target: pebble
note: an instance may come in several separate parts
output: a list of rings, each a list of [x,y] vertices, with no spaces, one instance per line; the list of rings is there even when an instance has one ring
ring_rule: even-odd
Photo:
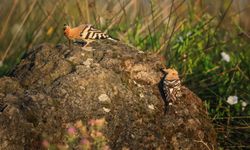
[[[155,106],[151,104],[147,106],[149,107],[148,108],[152,110],[156,109],[153,107]]]
[[[100,102],[110,102],[111,101],[108,95],[106,94],[101,94],[98,98]]]
[[[103,110],[108,113],[109,112],[111,111],[109,108],[103,107]]]

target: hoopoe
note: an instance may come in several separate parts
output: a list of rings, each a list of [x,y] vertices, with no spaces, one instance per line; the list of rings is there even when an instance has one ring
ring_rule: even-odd
[[[86,42],[85,46],[86,46],[91,42],[98,39],[111,39],[109,40],[117,41],[117,40],[112,38],[108,35],[99,30],[94,28],[91,24],[86,24],[78,26],[79,27],[71,28],[69,25],[65,24],[64,25],[64,35],[68,38],[70,47],[71,45],[71,41],[80,40],[82,40]]]
[[[166,75],[164,76],[163,83],[163,88],[164,94],[166,98],[168,101],[169,105],[172,105],[178,98],[182,96],[181,87],[181,83],[179,78],[178,73],[175,69],[163,69],[163,71]]]

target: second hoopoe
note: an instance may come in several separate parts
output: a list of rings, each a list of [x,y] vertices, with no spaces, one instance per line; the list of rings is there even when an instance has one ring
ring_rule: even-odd
[[[163,69],[163,71],[166,75],[164,77],[163,84],[163,88],[165,96],[168,101],[169,105],[171,105],[182,96],[181,87],[181,82],[179,78],[178,73],[175,69]]]
[[[108,35],[99,30],[94,28],[91,24],[87,24],[81,25],[77,27],[71,28],[69,25],[65,24],[63,29],[64,31],[64,35],[68,38],[69,42],[69,47],[71,47],[71,41],[75,41],[82,40],[86,42],[85,46],[86,46],[91,42],[95,40],[102,39],[111,39],[109,40],[118,41],[112,38]]]

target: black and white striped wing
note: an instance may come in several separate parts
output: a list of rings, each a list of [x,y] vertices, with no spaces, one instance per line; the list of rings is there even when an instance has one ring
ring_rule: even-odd
[[[168,85],[169,85],[168,80],[167,82],[166,77],[163,82],[163,89],[166,100],[170,103],[172,100],[171,99],[171,95],[170,91],[171,91]]]
[[[86,25],[83,29],[80,34],[80,37],[83,39],[94,39],[92,40],[97,39],[105,39],[109,38],[109,36],[101,31],[97,29],[96,29],[91,25]]]
[[[165,96],[169,103],[170,104],[171,104],[177,100],[177,98],[181,96],[181,91],[180,86],[181,88],[180,80],[174,80],[170,81],[165,79],[163,84],[164,84],[163,88]]]

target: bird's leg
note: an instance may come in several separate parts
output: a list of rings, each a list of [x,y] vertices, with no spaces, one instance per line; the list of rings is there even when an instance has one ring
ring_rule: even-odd
[[[72,50],[72,42],[69,38],[69,49]]]

